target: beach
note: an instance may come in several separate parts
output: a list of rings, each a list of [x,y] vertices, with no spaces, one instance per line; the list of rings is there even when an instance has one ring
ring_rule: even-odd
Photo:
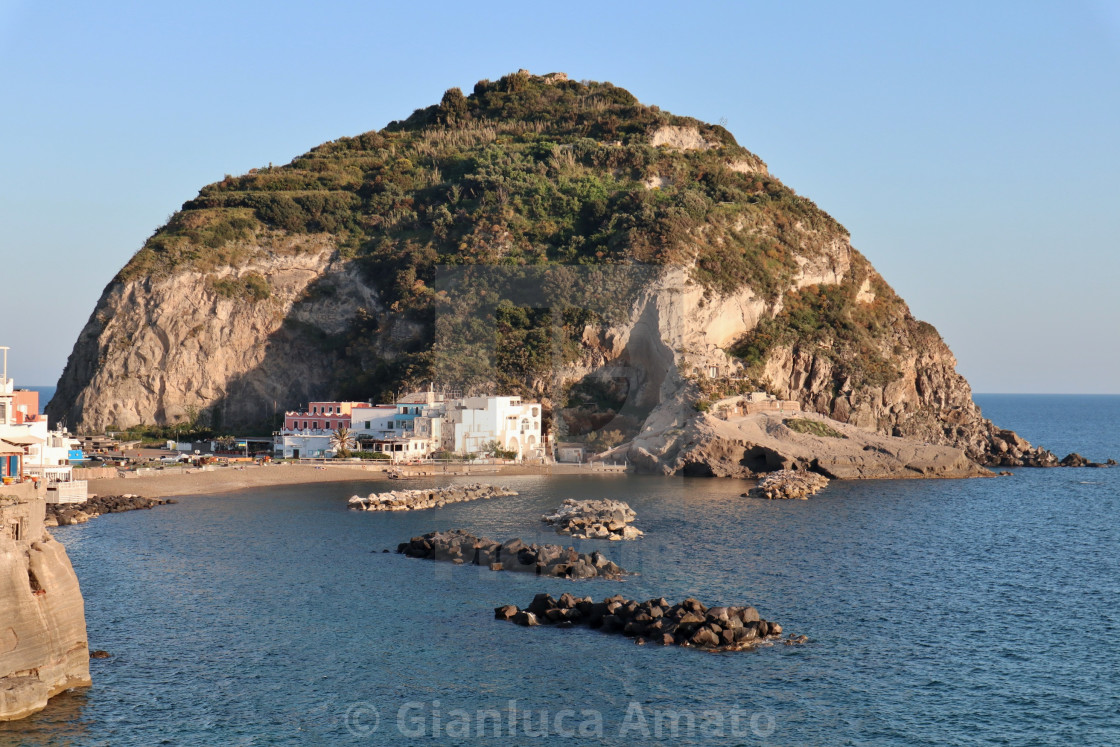
[[[135,494],[153,498],[208,494],[279,485],[385,480],[390,469],[402,475],[406,484],[409,476],[476,476],[482,478],[494,476],[552,474],[603,474],[608,471],[600,467],[592,468],[586,465],[503,465],[487,464],[467,465],[461,464],[439,465],[389,465],[339,464],[311,465],[279,463],[262,465],[253,464],[225,466],[209,470],[205,469],[153,471],[138,476],[95,479],[88,480],[89,493],[99,495]],[[611,471],[616,474],[626,474],[620,470]]]

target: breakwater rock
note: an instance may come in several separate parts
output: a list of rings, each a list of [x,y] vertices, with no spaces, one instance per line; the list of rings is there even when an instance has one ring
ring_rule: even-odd
[[[506,570],[534,573],[540,575],[574,579],[595,578],[619,579],[626,571],[600,553],[583,554],[568,546],[527,544],[518,539],[512,539],[502,543],[471,535],[459,529],[441,532],[432,532],[398,545],[397,552],[411,557],[485,566],[495,571]]]
[[[631,540],[639,538],[643,533],[631,524],[636,518],[636,513],[624,502],[609,499],[580,501],[566,498],[554,513],[542,515],[542,521],[556,526],[556,531],[561,534],[570,534],[573,538],[588,539]]]
[[[749,497],[772,499],[805,499],[825,488],[828,484],[829,480],[823,476],[812,472],[797,470],[780,470],[768,474],[760,480],[756,486],[743,495]]]
[[[356,495],[349,499],[349,508],[356,510],[375,511],[393,511],[416,510],[442,507],[447,504],[500,497],[516,496],[517,492],[506,488],[480,484],[463,485],[432,489],[413,489],[374,493],[364,498]]]
[[[764,641],[777,639],[783,631],[780,624],[763,620],[754,607],[708,607],[692,597],[672,606],[665,598],[639,602],[616,595],[597,603],[590,597],[577,598],[566,593],[556,600],[550,594],[537,594],[523,611],[513,604],[495,608],[495,619],[511,621],[524,626],[549,625],[568,627],[579,625],[632,637],[640,644],[652,642],[664,645],[680,645],[715,651],[726,650],[747,650]],[[791,638],[790,642],[804,642],[805,637]]]
[[[1117,462],[1113,459],[1109,459],[1103,463],[1094,462],[1075,452],[1068,455],[1060,461],[1059,466],[1064,467],[1072,467],[1079,468],[1083,467],[1100,468],[1115,466]]]
[[[47,504],[46,513],[46,526],[64,526],[83,523],[103,514],[145,509],[149,509],[155,506],[176,503],[173,499],[148,498],[132,494],[108,496],[91,495],[85,502],[69,504]]]

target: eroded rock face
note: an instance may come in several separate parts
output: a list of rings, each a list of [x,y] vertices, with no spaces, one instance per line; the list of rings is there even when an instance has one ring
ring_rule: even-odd
[[[788,413],[760,413],[724,420],[711,416],[689,414],[687,406],[681,405],[676,418],[670,417],[670,408],[662,408],[658,419],[650,418],[657,426],[644,432],[631,446],[630,455],[639,471],[657,474],[684,474],[700,465],[707,466],[710,475],[740,477],[783,470],[814,471],[831,479],[950,478],[992,476],[991,472],[978,466],[959,448],[885,435],[811,413],[795,413],[797,418],[820,422],[841,437],[829,437],[795,431],[787,426]]]
[[[90,685],[89,656],[84,613],[84,604],[77,579],[63,546],[52,537],[43,527],[45,500],[33,494],[19,497],[0,497],[0,720],[20,719],[46,707],[48,699],[70,688]]]
[[[255,425],[288,407],[329,395],[339,355],[316,342],[327,336],[343,334],[360,308],[379,310],[377,291],[366,285],[356,265],[337,256],[332,237],[276,235],[251,248],[250,259],[238,266],[204,271],[182,268],[169,275],[110,282],[76,343],[47,412],[53,422],[63,422],[73,430],[99,432],[110,426],[181,422],[201,413],[227,426]],[[250,277],[261,277],[268,287],[257,295],[229,289],[229,285]]]
[[[835,361],[825,355],[803,351],[793,346],[782,346],[773,352],[766,362],[766,376],[775,395],[799,401],[803,408],[876,432],[963,449],[971,460],[986,466],[1055,466],[1058,460],[1047,450],[1035,447],[1012,431],[1001,429],[982,416],[980,409],[973,401],[969,384],[956,370],[956,359],[940,337],[933,331],[923,337],[921,346],[907,344],[896,347],[892,361],[902,373],[899,378],[881,386],[836,390],[834,375]]]

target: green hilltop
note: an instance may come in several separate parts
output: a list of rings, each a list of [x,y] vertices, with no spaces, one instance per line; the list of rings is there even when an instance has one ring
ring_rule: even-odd
[[[844,227],[769,174],[762,160],[738,144],[728,130],[642,104],[629,92],[608,83],[570,81],[562,73],[535,77],[523,71],[493,81],[480,81],[469,96],[452,87],[439,102],[377,131],[327,142],[283,166],[262,168],[206,186],[150,238],[118,275],[119,281],[241,264],[262,250],[262,238],[275,235],[330,234],[343,257],[356,262],[380,292],[388,311],[415,321],[425,330],[422,342],[385,359],[384,321],[363,310],[347,334],[318,340],[343,358],[334,388],[339,396],[358,396],[425,379],[434,367],[435,306],[443,300],[433,282],[437,266],[653,265],[684,264],[710,294],[725,295],[747,286],[772,303],[782,298],[798,268],[797,257],[811,257],[833,242],[848,240]],[[908,316],[904,305],[857,254],[857,269],[840,287],[803,289],[789,297],[786,310],[741,341],[733,351],[758,367],[771,346],[811,331],[806,339],[876,385],[893,374],[882,339],[896,322]],[[529,310],[502,307],[492,314],[502,339],[495,367],[469,367],[463,359],[441,361],[441,372],[458,372],[464,385],[489,380],[522,390],[552,362],[543,354],[548,320]],[[216,293],[259,300],[269,297],[267,279],[251,273],[211,283]],[[564,317],[570,355],[578,356],[578,334],[590,319],[573,311]],[[854,301],[860,284],[870,277],[876,285],[875,307],[858,309]],[[673,132],[688,133],[692,143],[674,143]]]

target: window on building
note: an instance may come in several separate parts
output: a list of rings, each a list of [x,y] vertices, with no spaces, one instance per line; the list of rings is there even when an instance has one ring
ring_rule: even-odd
[[[319,429],[318,421],[313,421],[312,424],[312,429],[317,430]]]

